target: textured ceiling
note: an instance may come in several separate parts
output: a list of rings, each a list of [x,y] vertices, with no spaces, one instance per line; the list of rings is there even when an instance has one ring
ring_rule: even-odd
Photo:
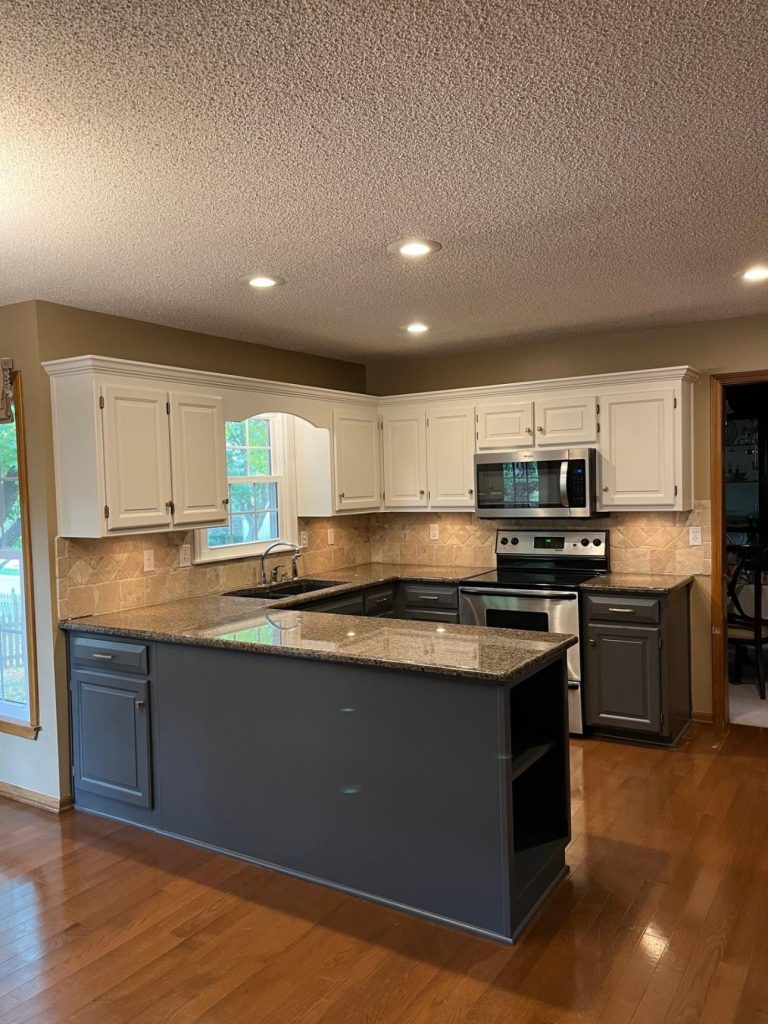
[[[768,13],[764,0],[502,0],[167,0],[153,4],[129,0],[3,0],[0,4],[0,303],[38,298],[275,345],[361,359],[404,352],[471,347],[480,341],[619,324],[643,325],[768,311],[768,285],[744,286],[737,272],[768,254]],[[411,233],[441,240],[443,251],[417,264],[386,253],[388,242]],[[283,275],[288,284],[265,295],[242,286],[237,278],[256,270]],[[416,316],[434,327],[418,340],[398,330]]]

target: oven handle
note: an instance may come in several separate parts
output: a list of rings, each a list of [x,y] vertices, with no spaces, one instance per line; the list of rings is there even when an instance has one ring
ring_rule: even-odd
[[[579,594],[572,592],[544,591],[545,590],[515,590],[496,588],[484,588],[460,587],[459,591],[460,595],[469,594],[483,596],[505,596],[518,597],[516,596],[555,598],[566,600],[577,600]]]

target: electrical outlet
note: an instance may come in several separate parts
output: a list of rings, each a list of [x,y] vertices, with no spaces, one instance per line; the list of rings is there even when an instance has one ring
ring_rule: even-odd
[[[308,533],[307,531],[300,531],[299,543],[300,547],[304,549],[308,547],[309,544]]]
[[[702,533],[702,527],[698,526],[691,526],[689,529],[689,546],[701,546],[703,542]]]
[[[335,533],[334,529],[327,529],[327,542],[329,546],[333,546],[335,543]]]
[[[182,544],[179,548],[179,567],[191,567],[191,544]]]
[[[144,572],[146,573],[155,571],[155,557],[153,549],[147,549],[143,551],[144,567]]]
[[[429,523],[429,539],[434,541],[439,539],[439,523]]]

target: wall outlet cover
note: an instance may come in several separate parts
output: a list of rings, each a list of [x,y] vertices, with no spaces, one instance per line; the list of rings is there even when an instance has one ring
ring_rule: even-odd
[[[144,571],[146,573],[155,571],[155,555],[153,549],[147,549],[143,551]]]
[[[702,527],[698,526],[691,526],[689,529],[689,546],[701,546],[703,542],[702,533]]]
[[[299,546],[302,548],[307,548],[309,544],[308,533],[307,531],[300,531],[299,540]]]
[[[191,544],[182,544],[179,548],[179,567],[191,567]]]
[[[429,538],[434,541],[439,539],[439,523],[429,523]]]
[[[327,529],[327,542],[329,546],[333,546],[335,543],[335,533],[334,529]]]

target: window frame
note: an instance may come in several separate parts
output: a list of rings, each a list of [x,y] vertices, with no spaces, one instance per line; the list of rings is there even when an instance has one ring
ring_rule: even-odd
[[[40,730],[36,631],[31,531],[31,510],[28,481],[27,446],[24,413],[23,386],[20,371],[12,371],[13,405],[17,445],[22,551],[20,567],[24,598],[24,607],[27,659],[28,714],[25,720],[0,716],[0,732],[35,740]]]
[[[208,527],[194,530],[194,564],[205,564],[258,557],[272,544],[281,541],[296,543],[298,529],[296,498],[293,421],[291,416],[283,413],[256,413],[240,422],[250,419],[264,419],[270,421],[271,474],[259,477],[227,477],[228,490],[231,483],[252,481],[276,484],[279,531],[279,538],[267,541],[209,547],[207,540],[208,530],[216,527]]]

